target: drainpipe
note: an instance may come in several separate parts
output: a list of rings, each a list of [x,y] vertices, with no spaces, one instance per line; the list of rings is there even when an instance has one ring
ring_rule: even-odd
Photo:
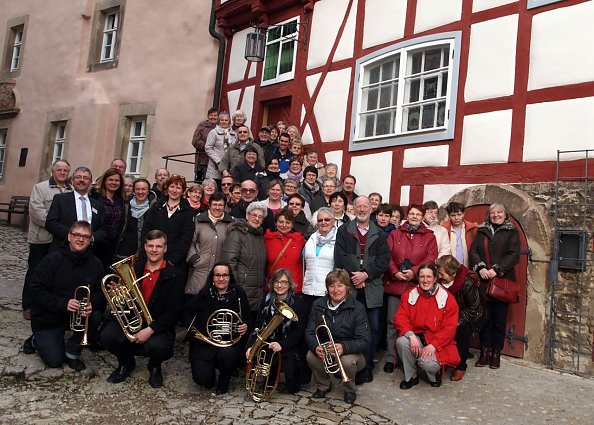
[[[216,21],[215,4],[216,0],[212,0],[211,13],[210,17],[209,30],[210,35],[217,40],[219,44],[216,74],[213,101],[213,106],[219,109],[220,105],[222,78],[226,45],[226,40],[224,35],[216,31]]]

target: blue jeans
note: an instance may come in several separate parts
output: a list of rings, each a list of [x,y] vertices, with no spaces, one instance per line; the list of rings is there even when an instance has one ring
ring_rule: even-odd
[[[381,306],[376,308],[367,308],[366,310],[372,338],[371,343],[368,350],[366,354],[366,369],[372,370],[374,367],[374,361],[373,361],[380,339],[380,320]]]

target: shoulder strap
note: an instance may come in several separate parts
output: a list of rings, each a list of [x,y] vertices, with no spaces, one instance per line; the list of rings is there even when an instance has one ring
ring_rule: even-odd
[[[487,268],[487,269],[491,269],[491,261],[490,254],[488,246],[488,239],[487,235],[485,235],[483,236],[484,240],[485,260]]]
[[[286,250],[290,244],[291,243],[291,239],[289,238],[287,242],[283,248],[280,252],[276,259],[273,263],[269,269],[269,275],[271,275],[275,268],[278,263]]]

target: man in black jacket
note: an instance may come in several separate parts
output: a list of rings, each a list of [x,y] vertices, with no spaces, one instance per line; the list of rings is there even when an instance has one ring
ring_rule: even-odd
[[[174,352],[175,328],[179,313],[184,303],[184,294],[185,280],[183,274],[171,264],[164,260],[164,255],[167,250],[167,237],[161,230],[152,230],[147,233],[144,249],[146,256],[146,262],[135,264],[135,272],[138,277],[148,275],[138,284],[153,321],[136,333],[132,342],[127,339],[118,323],[115,319],[108,320],[101,331],[99,338],[103,346],[118,358],[118,366],[106,380],[111,383],[119,383],[124,381],[136,367],[134,355],[149,356],[148,368],[150,373],[149,378],[149,383],[154,389],[163,386],[163,378],[161,370],[161,364],[172,357]]]
[[[74,370],[79,371],[85,369],[85,364],[79,359],[83,347],[80,345],[84,332],[76,332],[64,343],[65,332],[70,328],[70,316],[81,309],[80,298],[86,295],[84,291],[76,297],[75,290],[80,286],[87,286],[90,291],[91,300],[86,300],[85,312],[81,312],[81,318],[91,314],[95,305],[96,314],[89,317],[90,340],[94,339],[94,331],[100,321],[101,309],[105,304],[98,284],[103,274],[103,266],[99,259],[92,254],[89,248],[92,236],[91,225],[85,221],[76,221],[69,229],[67,237],[68,243],[44,257],[35,270],[30,283],[31,313],[31,325],[33,333],[32,344],[48,367],[55,368],[60,367],[64,361]]]

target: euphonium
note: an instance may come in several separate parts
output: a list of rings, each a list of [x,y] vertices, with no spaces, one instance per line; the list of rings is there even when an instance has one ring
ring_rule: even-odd
[[[111,310],[128,340],[133,341],[137,332],[141,330],[144,324],[149,325],[152,323],[152,318],[137,283],[150,275],[148,273],[137,280],[132,264],[135,256],[131,256],[111,265],[111,269],[116,273],[106,275],[102,280],[101,286]],[[108,289],[108,284],[112,285]]]
[[[268,400],[275,389],[277,385],[281,369],[281,361],[279,357],[275,375],[271,381],[273,359],[277,353],[267,348],[268,344],[266,341],[271,334],[282,324],[285,319],[296,321],[299,319],[296,314],[285,302],[278,300],[274,300],[275,314],[270,321],[261,331],[255,328],[256,339],[251,347],[249,356],[246,366],[246,388],[250,396],[254,401],[259,402]]]
[[[73,298],[79,300],[80,305],[78,310],[70,314],[70,329],[75,332],[83,332],[83,337],[80,345],[85,346],[89,345],[88,340],[88,325],[89,317],[86,313],[86,308],[90,300],[90,290],[88,286],[81,285],[76,288],[74,292]]]
[[[186,338],[191,337],[219,348],[230,347],[240,340],[241,336],[237,330],[242,321],[241,315],[230,309],[220,309],[213,312],[209,317],[206,324],[206,335],[200,332],[194,324],[195,316],[187,331]]]
[[[329,374],[341,373],[340,374],[342,382],[345,383],[351,380],[347,375],[342,364],[340,357],[337,353],[336,349],[336,345],[334,341],[329,327],[328,326],[324,315],[322,314],[323,325],[316,326],[315,333],[318,343],[322,348],[324,352],[324,360],[323,360],[325,371]],[[325,342],[321,343],[321,333],[326,332]]]

